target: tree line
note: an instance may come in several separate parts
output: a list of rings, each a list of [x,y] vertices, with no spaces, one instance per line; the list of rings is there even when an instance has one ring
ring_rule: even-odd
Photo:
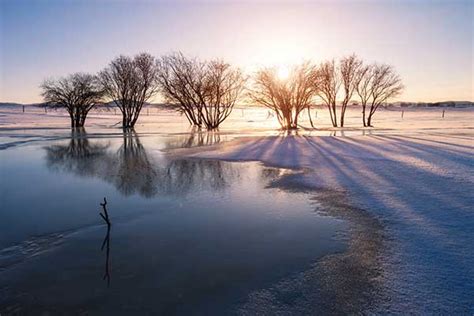
[[[147,53],[141,53],[132,57],[128,56],[120,56],[111,61],[105,68],[96,74],[75,73],[63,78],[45,80],[40,86],[45,104],[52,107],[64,108],[69,114],[72,128],[84,126],[87,115],[92,108],[106,102],[112,102],[122,113],[122,127],[127,128],[134,128],[143,106],[159,94],[167,103],[176,105],[177,111],[186,117],[190,124],[208,130],[215,130],[229,116],[237,102],[254,103],[268,108],[273,111],[283,129],[298,129],[298,119],[304,110],[308,111],[311,126],[314,128],[310,110],[319,99],[328,109],[332,125],[343,127],[346,110],[351,100],[356,96],[360,99],[363,127],[372,126],[373,117],[378,108],[390,99],[399,95],[403,89],[402,81],[392,66],[378,63],[368,64],[354,54],[337,60],[326,61],[318,64],[307,61],[293,67],[286,78],[279,77],[277,67],[260,68],[252,77],[244,75],[240,69],[220,59],[204,60],[188,57],[179,52],[169,54],[156,58]]]

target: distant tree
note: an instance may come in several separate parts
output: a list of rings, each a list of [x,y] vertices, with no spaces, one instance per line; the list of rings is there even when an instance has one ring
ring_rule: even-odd
[[[392,66],[384,64],[374,64],[368,67],[362,67],[358,76],[358,82],[356,90],[361,99],[361,101],[363,112],[363,120],[364,126],[372,126],[372,122],[373,116],[381,104],[385,103],[389,99],[397,96],[402,92],[404,87],[402,83],[401,79]],[[369,112],[365,121],[367,104],[370,104]]]
[[[341,84],[341,80],[339,75],[339,71],[336,62],[333,60],[324,62],[319,66],[318,71],[317,79],[318,93],[319,96],[327,107],[329,111],[331,120],[333,127],[338,127],[337,118],[337,112],[336,108],[337,102],[337,97]]]
[[[258,71],[254,79],[254,83],[250,93],[250,98],[253,102],[271,109],[275,114],[282,128],[287,130],[298,128],[298,118],[301,112],[310,107],[314,97],[317,94],[318,88],[316,84],[317,68],[309,62],[306,62],[292,68],[289,75],[286,79],[279,78],[275,68],[265,68]]]
[[[101,85],[107,97],[119,108],[122,113],[122,126],[125,128],[133,128],[137,121],[143,105],[153,97],[158,92],[157,77],[157,69],[154,57],[146,53],[141,53],[132,58],[127,56],[120,56],[115,59],[103,70],[98,75]]]
[[[340,119],[340,127],[344,127],[344,123],[345,113],[348,105],[358,84],[358,78],[359,70],[362,66],[362,60],[358,58],[355,54],[348,56],[341,59],[339,65],[339,70],[341,83],[344,93],[344,97],[341,104]]]
[[[102,101],[103,92],[98,83],[96,76],[90,74],[80,73],[75,73],[64,78],[46,80],[41,84],[42,96],[47,106],[58,108],[65,108],[69,114],[72,128],[83,127],[88,113],[95,106]]]
[[[200,127],[204,126],[209,130],[217,129],[222,122],[230,115],[244,88],[245,79],[240,70],[220,60],[205,61],[189,58],[180,53],[174,53],[161,57],[158,62],[158,81],[160,88],[162,94],[168,102],[175,103],[179,105],[178,111],[186,116],[190,124]]]

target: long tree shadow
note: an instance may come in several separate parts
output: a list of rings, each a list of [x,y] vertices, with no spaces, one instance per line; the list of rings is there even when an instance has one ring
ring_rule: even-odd
[[[308,137],[304,136],[282,139],[268,137],[256,140],[239,148],[239,153],[247,153],[244,158],[248,160],[262,160],[269,163],[287,167],[295,165],[311,167],[311,172],[306,175],[306,180],[315,186],[328,187],[332,190],[345,189],[354,204],[380,217],[387,223],[390,236],[389,247],[404,247],[406,252],[401,263],[391,258],[386,262],[388,266],[396,265],[402,279],[415,266],[432,259],[434,254],[440,258],[436,262],[419,269],[410,282],[417,282],[427,291],[440,285],[439,280],[449,281],[450,288],[458,288],[460,294],[465,279],[470,275],[472,258],[470,254],[472,218],[472,182],[468,152],[453,151],[448,148],[437,148],[430,143],[426,144],[415,142],[411,139],[404,141],[396,137],[375,136],[362,138]],[[265,144],[266,152],[255,150],[255,143]],[[389,293],[397,288],[388,288]],[[437,274],[440,278],[431,278]],[[462,300],[467,301],[467,294]],[[444,291],[443,295],[450,295]],[[411,291],[416,288],[407,288]]]

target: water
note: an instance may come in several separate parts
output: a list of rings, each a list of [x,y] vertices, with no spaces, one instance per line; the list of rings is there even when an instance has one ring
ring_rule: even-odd
[[[348,227],[344,221],[316,212],[312,194],[293,190],[289,191],[271,184],[290,171],[264,167],[257,163],[235,163],[206,160],[169,159],[160,149],[210,144],[220,141],[219,137],[140,136],[135,133],[111,134],[107,137],[92,137],[81,131],[70,138],[18,146],[0,151],[0,198],[1,202],[0,241],[0,313],[51,313],[128,314],[139,313],[186,314],[233,313],[247,300],[249,294],[272,286],[285,279],[311,269],[325,255],[343,252],[347,248],[344,240],[334,236]],[[112,223],[109,230],[99,215],[104,196]]]

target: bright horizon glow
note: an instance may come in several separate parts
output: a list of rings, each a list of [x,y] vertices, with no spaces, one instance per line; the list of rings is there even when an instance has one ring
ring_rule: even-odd
[[[307,59],[317,63],[355,53],[368,63],[376,62],[392,64],[397,70],[406,87],[402,95],[393,101],[473,101],[473,20],[473,2],[461,0],[436,2],[420,0],[394,2],[366,0],[283,2],[273,3],[269,1],[254,3],[245,0],[238,2],[225,1],[197,3],[189,0],[175,2],[155,1],[62,1],[2,0],[0,4],[0,102],[15,102],[28,103],[41,102],[39,84],[46,78],[64,76],[74,72],[97,72],[120,54],[131,55],[145,51],[157,56],[174,51],[180,51],[189,56],[205,59],[220,58],[242,68],[249,76],[261,67],[293,66]]]

